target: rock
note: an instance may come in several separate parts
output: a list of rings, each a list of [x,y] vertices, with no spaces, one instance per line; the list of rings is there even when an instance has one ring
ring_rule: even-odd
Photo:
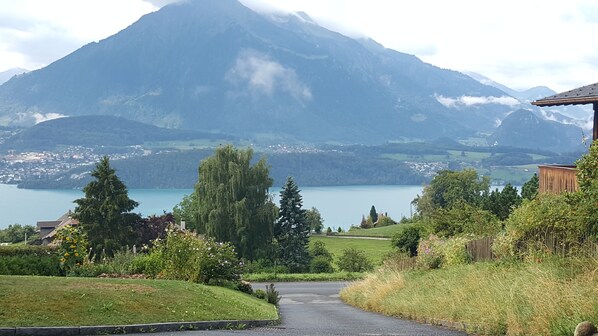
[[[598,332],[597,328],[590,322],[589,321],[585,321],[578,324],[575,329],[574,336],[592,336],[596,333]]]

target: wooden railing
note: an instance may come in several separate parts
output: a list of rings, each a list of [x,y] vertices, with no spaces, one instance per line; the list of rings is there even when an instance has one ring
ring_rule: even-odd
[[[550,165],[541,165],[539,168],[539,193],[554,193],[573,192],[578,190],[578,184],[576,176],[576,166]]]

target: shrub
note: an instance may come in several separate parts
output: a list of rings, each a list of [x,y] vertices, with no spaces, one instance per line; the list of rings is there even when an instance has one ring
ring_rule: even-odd
[[[265,295],[266,293],[265,300],[269,303],[278,306],[281,297],[280,296],[278,291],[276,291],[274,284],[270,284],[271,285],[267,286],[266,287]]]
[[[574,253],[581,245],[588,233],[587,222],[576,220],[575,206],[571,202],[571,197],[564,195],[542,194],[530,201],[526,201],[518,208],[512,214],[505,222],[505,233],[498,236],[493,248],[496,255],[505,258],[511,257],[524,258],[531,254],[550,252],[546,249],[558,249],[565,252]]]
[[[328,260],[332,262],[333,256],[328,250],[326,247],[325,243],[322,241],[315,241],[311,246],[309,252],[310,256],[313,258],[320,256],[324,257]]]
[[[430,235],[427,239],[422,239],[418,245],[417,256],[417,263],[419,267],[426,269],[435,269],[440,268],[443,261],[442,247],[443,241],[438,237],[434,235]]]
[[[259,259],[255,261],[249,261],[245,263],[243,269],[245,273],[288,273],[288,268],[283,265],[275,265],[272,261],[265,259]]]
[[[402,224],[399,230],[393,235],[391,244],[396,247],[398,250],[409,254],[409,256],[417,256],[417,250],[422,231],[422,226],[418,224]]]
[[[417,263],[420,268],[427,269],[435,269],[447,266],[466,264],[471,262],[471,257],[467,250],[466,245],[471,239],[463,236],[447,238],[440,238],[434,235],[431,235],[426,239],[421,240],[418,249]]]
[[[170,228],[168,232],[166,239],[156,242],[150,253],[149,257],[143,259],[139,262],[141,267],[149,268],[152,273],[157,273],[156,276],[170,279],[183,280],[206,283],[230,281],[236,283],[241,277],[241,263],[238,259],[231,243],[218,243],[211,239],[205,239],[193,233],[185,231],[180,231]]]
[[[311,259],[309,269],[311,273],[331,273],[335,271],[332,265],[333,255],[327,250],[324,242],[320,241],[315,241],[311,246],[309,251]]]
[[[470,239],[463,237],[453,237],[446,240],[441,246],[441,252],[443,255],[443,259],[442,266],[451,266],[458,265],[467,264],[471,262],[471,257],[466,249],[466,245]]]
[[[81,227],[74,227],[70,225],[67,225],[58,230],[55,237],[55,240],[58,244],[58,253],[61,267],[68,272],[75,267],[83,265],[83,261],[87,256],[87,247],[88,245],[87,238]]]
[[[373,269],[373,265],[371,261],[366,257],[365,251],[352,248],[344,249],[342,254],[339,258],[337,262],[338,267],[341,271],[354,272],[360,272],[369,271]]]
[[[4,246],[0,247],[0,274],[5,275],[27,275],[50,276],[57,276],[64,275],[63,271],[60,267],[60,263],[58,255],[55,248],[51,248],[46,246],[33,246],[23,245],[21,246]]]
[[[246,281],[239,281],[237,285],[237,290],[250,295],[254,294],[254,292],[251,283],[250,283]]]
[[[161,257],[159,253],[149,253],[147,254],[138,254],[134,260],[133,259],[132,267],[135,273],[143,274],[152,278],[156,278],[164,268],[164,261]]]
[[[385,215],[381,215],[375,225],[377,227],[381,227],[398,224],[390,217]]]
[[[321,255],[314,257],[310,262],[309,269],[310,273],[330,273],[334,272],[334,268],[333,267],[330,259],[325,256]]]
[[[256,298],[266,300],[266,295],[267,297],[266,291],[265,291],[261,289],[256,289],[253,294]]]
[[[449,237],[461,234],[471,234],[481,236],[496,235],[502,228],[501,224],[497,217],[488,211],[476,207],[463,202],[458,205],[449,209],[438,209],[431,217],[431,222],[432,232],[441,237]]]
[[[207,239],[204,244],[198,259],[198,274],[196,277],[199,282],[208,283],[212,280],[221,281],[239,281],[241,274],[241,264],[237,257],[232,244],[228,243],[218,243],[211,239]]]

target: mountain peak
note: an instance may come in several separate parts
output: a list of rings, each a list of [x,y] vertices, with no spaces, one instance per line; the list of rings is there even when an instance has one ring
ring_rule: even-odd
[[[474,134],[473,130],[489,132],[493,129],[495,119],[507,112],[509,107],[497,105],[486,111],[475,104],[465,105],[454,114],[433,97],[498,97],[504,94],[497,89],[482,85],[469,77],[425,63],[413,56],[387,49],[372,40],[357,40],[316,25],[306,13],[290,14],[288,20],[277,21],[254,11],[235,0],[191,0],[174,3],[147,15],[119,33],[97,43],[89,44],[44,68],[0,86],[0,122],[15,125],[32,125],[34,114],[87,115],[113,115],[158,126],[228,133],[246,138],[275,142],[306,141],[310,142],[377,143],[400,139],[430,139],[444,136],[454,138]]]

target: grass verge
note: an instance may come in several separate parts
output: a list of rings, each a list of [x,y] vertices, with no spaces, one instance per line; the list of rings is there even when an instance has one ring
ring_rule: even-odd
[[[438,270],[401,272],[384,270],[371,274],[367,278],[348,287],[341,292],[341,297],[345,302],[364,309],[389,315],[421,320],[433,319],[465,323],[468,327],[468,332],[490,335],[571,335],[577,324],[583,320],[598,321],[598,260],[564,260],[560,259],[538,264],[515,264],[479,263]]]
[[[365,273],[347,272],[336,272],[334,273],[316,273],[318,274],[310,273],[286,274],[262,273],[244,274],[242,279],[252,282],[291,282],[314,281],[347,281],[364,279]]]
[[[261,320],[278,318],[277,311],[274,306],[245,294],[220,287],[206,286],[187,282],[159,280],[137,280],[16,276],[0,276],[0,327],[78,326],[137,324],[146,323],[254,319]]]

